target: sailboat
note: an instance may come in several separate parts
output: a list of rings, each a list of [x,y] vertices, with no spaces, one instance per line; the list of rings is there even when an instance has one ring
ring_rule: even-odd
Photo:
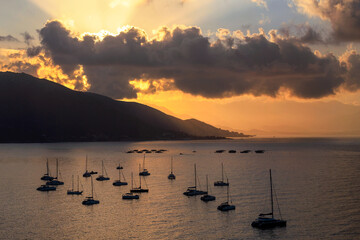
[[[64,185],[64,182],[58,180],[59,171],[58,164],[58,159],[56,159],[56,176],[53,180],[46,182],[46,185]]]
[[[143,169],[141,172],[140,167],[139,165],[139,175],[142,176],[146,176],[150,175],[150,174],[146,168],[145,167],[145,155],[144,153],[143,164]]]
[[[113,183],[114,186],[118,186],[127,185],[129,184],[127,183],[125,178],[121,171],[122,168],[118,168],[119,172],[119,180],[115,180]],[[122,183],[121,179],[121,175],[123,176],[124,180]]]
[[[274,218],[273,199],[273,187],[272,180],[271,169],[269,170],[270,176],[270,185],[271,205],[271,211],[272,212],[263,214],[264,213],[259,214],[258,218],[254,221],[253,221],[251,225],[252,227],[263,228],[283,227],[286,227],[286,220],[283,220],[281,214],[280,209],[279,207],[279,211],[280,219],[276,219]]]
[[[173,172],[173,159],[171,156],[171,172],[168,176],[168,179],[173,180],[176,178],[176,177]]]
[[[229,183],[227,179],[227,182],[224,182],[224,176],[223,163],[221,164],[222,168],[222,180],[214,182],[214,186],[229,186]]]
[[[207,194],[207,192],[199,190],[197,190],[197,181],[196,168],[196,164],[194,164],[195,180],[195,185],[192,187],[188,187],[187,191],[183,193],[183,194],[187,196],[191,196],[202,195]]]
[[[217,197],[207,194],[206,194],[202,196],[201,199],[201,200],[206,202],[210,201],[214,201],[216,198]],[[207,188],[207,192],[209,192],[208,187],[209,189],[208,179],[208,175],[206,175],[206,182]]]
[[[44,185],[42,185],[36,189],[39,191],[55,191],[56,189],[56,187],[54,186]]]
[[[90,177],[91,175],[91,173],[87,171],[89,170],[87,169],[88,167],[88,159],[86,154],[86,170],[84,174],[83,173],[83,177]]]
[[[133,192],[130,192],[126,193],[122,195],[122,199],[130,200],[133,199],[139,199],[139,195],[133,193]],[[131,173],[131,189],[133,189],[133,173]]]
[[[141,176],[139,173],[139,187],[137,188],[133,188],[129,191],[133,193],[133,192],[137,193],[135,192],[141,192],[139,193],[143,192],[147,192],[150,190],[146,189],[143,189],[141,186]]]
[[[100,201],[99,200],[95,200],[93,197],[94,193],[92,192],[94,192],[93,187],[93,179],[91,175],[91,196],[85,198],[85,200],[83,200],[82,204],[85,205],[90,205],[99,204]]]
[[[80,195],[84,192],[82,191],[80,191],[79,188],[79,176],[77,176],[77,190],[74,190],[74,175],[72,175],[72,189],[67,191],[67,194],[70,195]]]
[[[102,174],[95,179],[98,181],[104,181],[109,180],[111,179],[107,176],[106,168],[105,170],[103,159],[102,162]],[[106,175],[104,175],[104,171],[105,173]]]
[[[41,181],[42,180],[50,181],[54,179],[54,177],[50,176],[49,166],[48,164],[48,160],[47,158],[46,165],[46,173],[41,177]]]
[[[227,185],[227,201],[220,204],[217,208],[218,210],[223,211],[235,210],[235,205],[230,205],[229,202],[230,201],[229,197],[230,199],[229,194],[229,185]]]

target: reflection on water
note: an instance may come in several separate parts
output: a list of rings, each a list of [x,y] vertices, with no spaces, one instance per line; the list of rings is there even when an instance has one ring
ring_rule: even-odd
[[[360,220],[360,139],[247,139],[241,140],[207,141],[176,141],[97,143],[19,144],[0,144],[0,200],[1,204],[0,225],[0,239],[128,239],[132,238],[151,239],[321,239],[355,239],[360,233],[358,226]],[[221,212],[216,209],[219,204],[226,200],[226,187],[215,187],[211,184],[210,193],[216,196],[216,201],[204,203],[199,197],[187,197],[182,194],[188,186],[194,185],[193,164],[197,164],[197,171],[202,189],[206,188],[206,173],[210,183],[221,179],[221,165],[222,161],[227,178],[229,176],[231,199],[237,210],[229,212]],[[260,212],[270,211],[268,168],[272,169],[274,182],[283,216],[287,221],[287,227],[268,230],[253,229],[250,225]],[[139,184],[138,171],[144,155],[136,153],[125,154],[130,149],[168,149],[163,154],[152,153],[146,155],[146,167],[152,175],[145,177],[150,193],[142,193],[139,200],[125,201],[121,199],[123,193],[128,192],[131,186],[130,174],[134,171],[134,180]],[[95,199],[100,200],[100,205],[84,206],[80,203],[91,191],[90,179],[81,177],[85,170],[85,158],[88,154],[88,169],[100,172],[102,159],[111,180],[102,182],[94,181]],[[55,174],[55,160],[59,158],[60,178],[66,183],[53,192],[39,192],[35,189],[43,183],[40,178],[46,171],[46,159],[48,157],[51,171]],[[79,175],[85,193],[81,196],[66,195],[66,191],[71,188],[71,175]],[[128,186],[114,187],[111,183],[119,177],[117,167],[120,160]],[[264,154],[247,153],[242,155],[238,151],[247,149],[266,149]],[[174,156],[173,164],[176,180],[168,180],[171,156]],[[213,152],[218,149],[238,149],[235,154]]]

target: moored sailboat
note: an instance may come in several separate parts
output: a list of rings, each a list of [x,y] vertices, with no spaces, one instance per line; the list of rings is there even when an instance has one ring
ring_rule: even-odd
[[[56,189],[56,187],[54,186],[44,185],[42,185],[36,189],[39,191],[55,191]]]
[[[48,160],[47,158],[46,165],[46,172],[41,178],[41,180],[50,181],[54,179],[55,178],[51,176],[50,173],[48,162]]]
[[[133,188],[129,191],[133,193],[138,193],[147,192],[150,190],[146,188],[142,188],[141,185],[141,175],[139,175],[139,187],[135,188]]]
[[[197,179],[196,168],[196,164],[194,164],[194,171],[195,179],[194,177],[195,181],[194,180],[195,184],[195,185],[191,187],[188,187],[188,188],[183,194],[187,196],[191,196],[202,195],[207,194],[207,192],[203,191],[197,189]]]
[[[88,170],[88,159],[86,154],[86,170],[84,174],[83,173],[83,177],[91,177],[91,174]]]
[[[107,175],[106,168],[105,170],[103,159],[102,162],[102,174],[95,179],[98,181],[103,181],[110,180],[110,179]],[[105,176],[104,174],[105,171]]]
[[[287,221],[282,219],[281,213],[279,207],[279,211],[280,219],[275,219],[274,216],[273,197],[273,187],[272,180],[271,169],[269,170],[270,178],[270,186],[271,206],[271,211],[272,212],[263,214],[264,213],[259,214],[258,218],[254,221],[253,221],[251,225],[252,227],[263,228],[283,227],[287,227],[286,226]]]
[[[130,192],[126,193],[122,195],[122,199],[128,200],[135,199],[139,199],[139,195],[133,193],[133,192]],[[133,189],[133,173],[131,173],[131,189]]]
[[[119,172],[119,180],[115,180],[113,183],[114,186],[118,186],[127,185],[129,184],[127,183],[125,178],[121,171],[122,168],[118,168]],[[121,175],[123,176],[124,180],[125,181],[121,181]]]
[[[60,181],[58,177],[59,177],[59,170],[58,163],[58,159],[56,159],[56,177],[54,179],[47,182],[46,181],[46,185],[64,185],[64,182]]]
[[[176,178],[175,174],[173,172],[173,159],[171,156],[171,172],[168,176],[168,179],[173,180]]]
[[[229,184],[228,178],[226,183],[225,181],[224,183],[224,176],[223,163],[221,163],[222,171],[222,180],[214,182],[214,186],[228,186]]]
[[[235,205],[231,205],[229,193],[229,185],[227,185],[227,201],[220,204],[217,208],[218,210],[223,211],[235,210],[236,206],[235,208]]]
[[[82,204],[85,205],[90,205],[99,204],[100,201],[99,200],[95,200],[93,197],[94,193],[93,184],[93,179],[91,175],[91,196],[85,198],[85,200],[83,200]]]
[[[210,201],[214,201],[216,198],[217,197],[207,194],[204,195],[200,198],[201,200],[206,202]],[[209,192],[208,176],[207,174],[206,176],[207,192]]]
[[[143,164],[143,169],[141,172],[140,167],[139,165],[139,175],[142,176],[146,176],[150,175],[150,174],[146,168],[145,167],[145,155],[144,153]]]
[[[80,195],[84,192],[82,191],[80,191],[79,186],[79,176],[77,176],[77,190],[74,190],[74,175],[72,175],[72,189],[67,191],[67,194],[70,195]]]

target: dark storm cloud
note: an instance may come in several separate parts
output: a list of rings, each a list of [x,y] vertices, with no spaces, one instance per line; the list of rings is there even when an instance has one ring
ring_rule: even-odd
[[[58,21],[48,22],[39,32],[42,46],[46,55],[68,75],[72,76],[74,71],[82,65],[92,91],[116,98],[135,98],[137,90],[132,87],[128,82],[134,79],[173,79],[173,86],[185,92],[210,98],[219,98],[245,94],[276,96],[281,89],[287,89],[295,96],[303,98],[319,98],[336,93],[335,90],[345,82],[344,75],[346,70],[332,54],[322,56],[315,54],[298,39],[278,36],[274,31],[271,35],[271,41],[262,34],[255,34],[246,37],[236,38],[231,35],[219,37],[215,42],[210,42],[208,38],[203,36],[197,27],[168,29],[164,28],[157,33],[163,37],[159,40],[148,40],[144,32],[136,28],[132,28],[115,36],[107,36],[101,40],[93,36],[87,35],[82,38],[77,38]]]
[[[287,38],[295,38],[299,41],[303,43],[310,44],[318,44],[329,43],[333,42],[333,40],[329,38],[330,39],[325,40],[321,33],[310,26],[306,24],[299,24],[295,25],[293,24],[291,25],[287,24],[282,26],[279,30],[279,32]]]
[[[323,19],[329,20],[332,26],[335,39],[339,40],[350,41],[360,41],[360,0],[322,0],[318,1],[312,0],[295,0],[295,3],[305,12],[311,15],[315,15],[320,17]]]
[[[10,35],[6,35],[8,36],[0,36],[0,41],[5,41],[14,42],[18,42],[19,40],[14,37]]]
[[[344,58],[344,62],[347,66],[348,70],[346,76],[347,82],[346,80],[345,88],[350,91],[355,91],[359,89],[360,87],[360,55],[355,52],[356,51],[352,51],[347,53],[346,53]]]
[[[35,56],[39,55],[40,51],[41,53],[42,47],[40,46],[35,46],[31,47],[28,47],[26,50],[27,56],[31,57],[35,57]]]

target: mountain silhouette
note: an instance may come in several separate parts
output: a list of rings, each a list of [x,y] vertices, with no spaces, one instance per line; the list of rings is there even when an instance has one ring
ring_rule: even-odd
[[[115,141],[183,139],[238,137],[245,137],[249,136],[240,133],[223,130],[194,119],[182,120],[166,114],[153,108],[139,103],[119,101],[95,93],[74,91],[56,83],[43,79],[39,79],[23,73],[0,72],[0,142],[55,142],[78,141]]]

